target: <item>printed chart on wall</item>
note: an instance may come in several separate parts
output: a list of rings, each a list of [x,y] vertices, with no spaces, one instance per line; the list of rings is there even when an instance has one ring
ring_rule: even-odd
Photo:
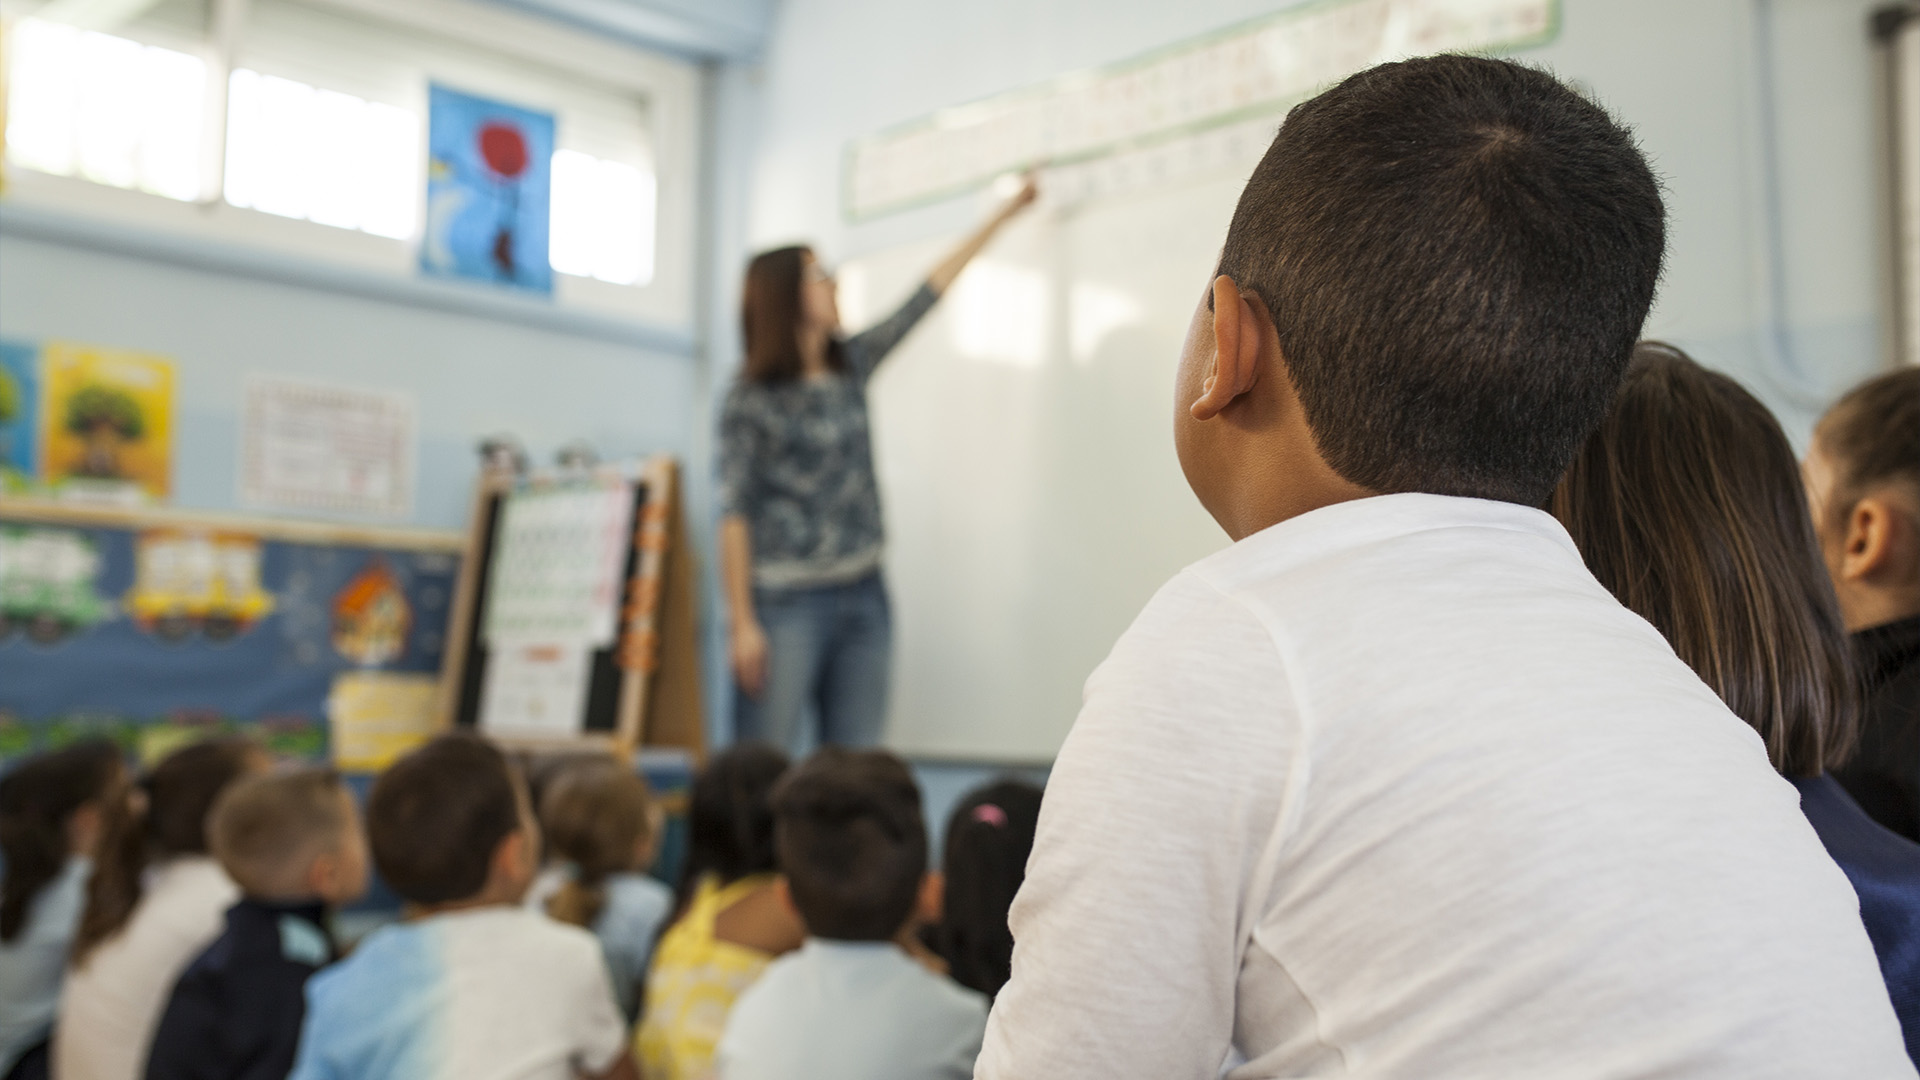
[[[218,730],[254,730],[280,755],[316,759],[329,755],[345,769],[372,767],[424,736],[434,722],[438,674],[461,543],[459,535],[397,530],[343,530],[171,512],[64,507],[31,500],[0,501],[0,758],[97,734],[114,739],[150,758],[185,740]]]

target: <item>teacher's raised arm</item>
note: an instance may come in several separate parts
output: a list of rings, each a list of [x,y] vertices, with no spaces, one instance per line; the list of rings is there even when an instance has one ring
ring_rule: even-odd
[[[748,266],[743,299],[745,363],[725,402],[721,419],[722,568],[731,621],[731,661],[738,686],[735,733],[797,752],[812,742],[863,747],[878,742],[885,716],[891,645],[890,610],[880,568],[884,534],[872,458],[865,389],[874,367],[903,339],[1007,221],[1035,200],[1032,178],[935,268],[901,308],[871,328],[848,338],[840,330],[834,279],[809,248],[794,246],[761,253]]]

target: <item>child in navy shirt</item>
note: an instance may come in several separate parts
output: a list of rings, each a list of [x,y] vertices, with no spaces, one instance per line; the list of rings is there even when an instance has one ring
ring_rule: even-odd
[[[292,1068],[305,1012],[304,993],[308,977],[335,958],[335,947],[325,924],[328,907],[356,899],[368,886],[368,854],[354,800],[335,772],[317,769],[258,777],[233,786],[216,804],[209,818],[210,847],[243,893],[243,899],[227,911],[225,930],[182,974],[161,1019],[145,1071],[149,1080],[283,1080]]]

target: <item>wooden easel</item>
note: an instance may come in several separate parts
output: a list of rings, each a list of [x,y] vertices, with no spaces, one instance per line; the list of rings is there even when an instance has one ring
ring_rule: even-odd
[[[617,638],[595,674],[618,678],[610,716],[588,715],[578,736],[535,738],[486,733],[510,748],[535,752],[602,751],[628,761],[639,748],[671,748],[687,752],[697,762],[705,756],[705,733],[696,630],[693,553],[687,541],[677,462],[666,455],[615,471],[636,485],[639,496]],[[471,518],[467,551],[452,611],[442,682],[442,725],[448,729],[475,726],[487,647],[482,638],[486,584],[504,500],[523,483],[509,472],[489,471],[480,480]]]

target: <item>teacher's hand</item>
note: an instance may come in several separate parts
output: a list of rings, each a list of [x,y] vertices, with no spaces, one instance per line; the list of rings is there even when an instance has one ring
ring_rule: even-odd
[[[750,698],[759,699],[765,690],[768,667],[768,642],[764,629],[755,618],[735,619],[731,636],[731,662],[738,685]]]

